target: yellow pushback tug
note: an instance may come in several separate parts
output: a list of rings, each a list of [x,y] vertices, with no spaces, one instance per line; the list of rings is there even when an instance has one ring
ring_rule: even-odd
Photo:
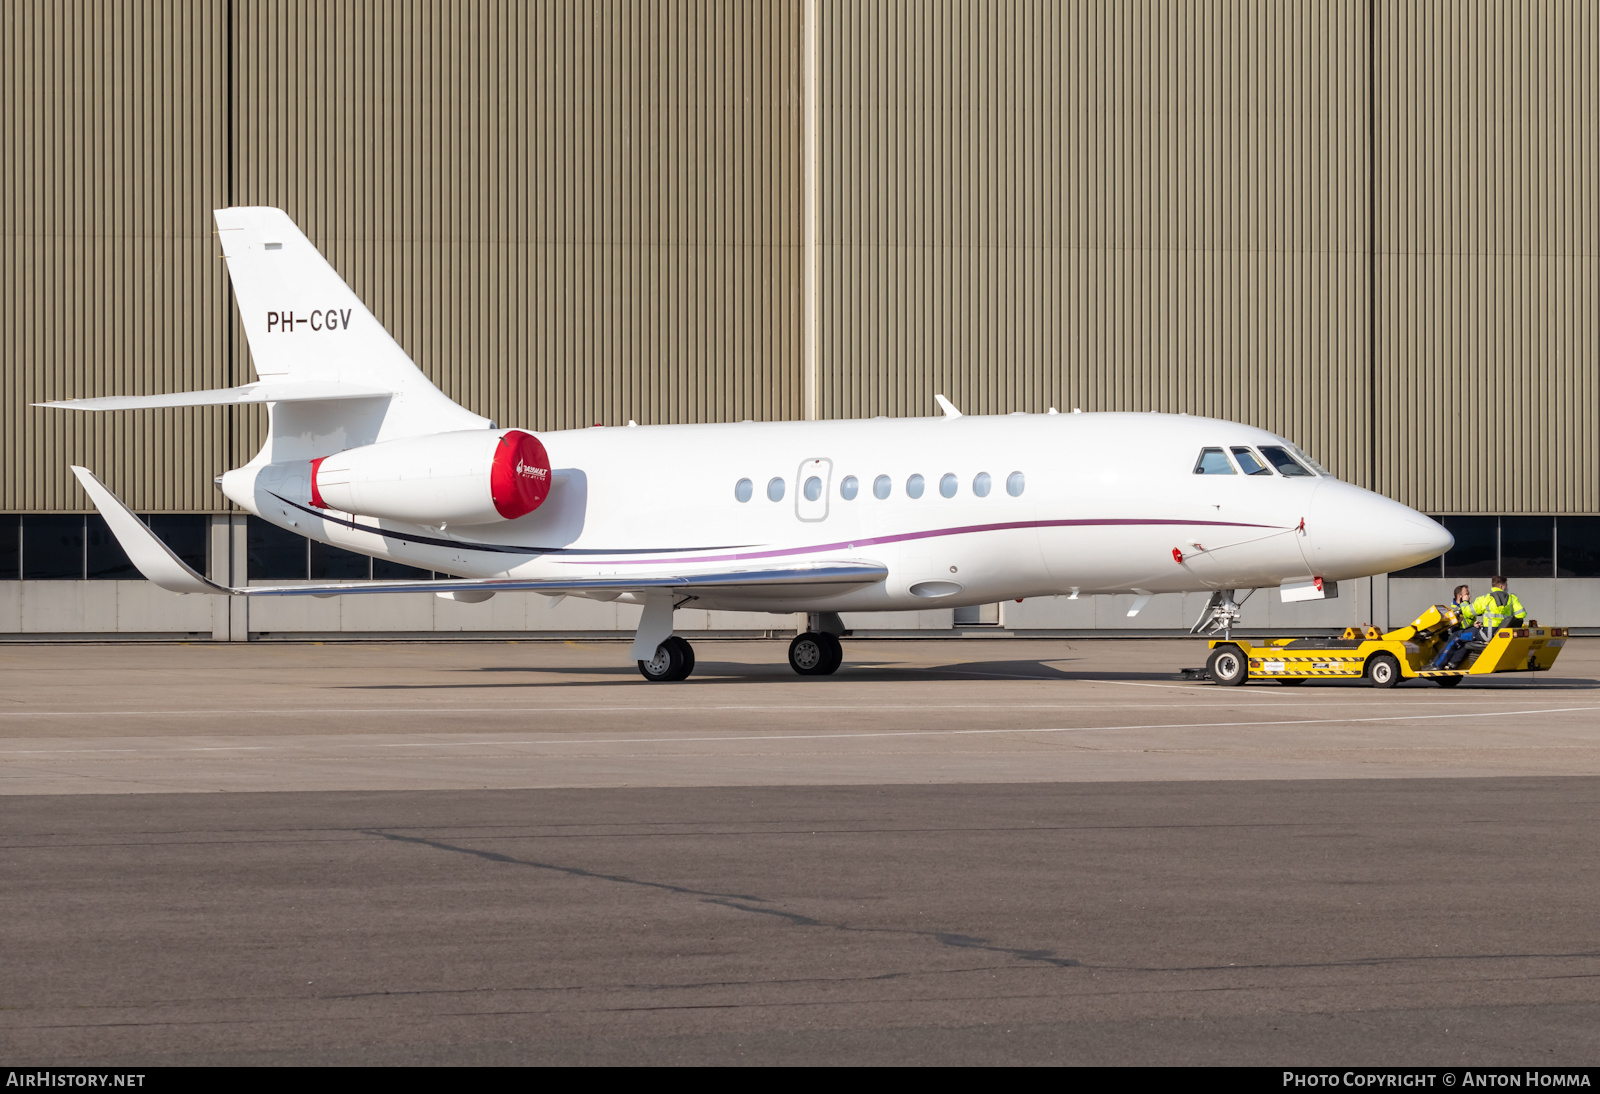
[[[1365,679],[1373,687],[1391,688],[1406,678],[1428,678],[1445,687],[1457,686],[1465,676],[1517,671],[1546,671],[1551,668],[1568,636],[1567,628],[1541,627],[1531,620],[1528,626],[1498,629],[1489,640],[1469,643],[1465,661],[1453,669],[1430,668],[1459,623],[1454,607],[1433,605],[1409,625],[1382,634],[1373,626],[1347,628],[1340,639],[1270,639],[1260,644],[1239,638],[1213,639],[1205,673],[1219,685],[1241,685],[1248,681],[1275,680],[1288,685],[1323,678]]]

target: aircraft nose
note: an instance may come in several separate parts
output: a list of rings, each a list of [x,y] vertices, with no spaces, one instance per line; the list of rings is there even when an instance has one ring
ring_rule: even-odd
[[[1349,578],[1402,570],[1437,557],[1453,547],[1454,539],[1442,525],[1416,510],[1366,490],[1343,483],[1325,482],[1314,496],[1306,524],[1308,555],[1323,577]]]
[[[1404,540],[1407,546],[1415,545],[1420,549],[1426,549],[1426,554],[1418,561],[1426,561],[1443,554],[1454,546],[1454,537],[1441,524],[1426,516],[1413,510],[1408,510],[1408,515],[1405,519],[1410,528],[1408,534],[1411,538]]]

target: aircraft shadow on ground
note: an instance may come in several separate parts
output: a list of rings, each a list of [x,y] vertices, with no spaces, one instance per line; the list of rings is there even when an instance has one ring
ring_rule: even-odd
[[[848,660],[837,675],[813,678],[806,682],[819,686],[841,683],[931,681],[968,682],[987,680],[1077,682],[1110,681],[1215,688],[1208,681],[1183,681],[1176,670],[1061,669],[1043,661],[1021,660],[956,662],[947,665],[923,666]],[[533,675],[536,679],[448,683],[337,685],[337,690],[480,690],[612,687],[626,683],[646,684],[632,665],[530,666],[485,666],[450,671],[466,674]],[[672,685],[678,687],[744,685],[769,685],[778,680],[800,680],[783,661],[764,663],[700,661],[690,679]],[[1489,678],[1464,680],[1463,688],[1482,689],[1600,690],[1600,681],[1583,678],[1553,678],[1540,674],[1502,674]],[[1364,679],[1308,681],[1291,692],[1302,696],[1330,688],[1368,688]],[[1445,691],[1434,684],[1412,679],[1399,686],[1405,690]],[[1287,694],[1292,690],[1272,682],[1258,682],[1246,686]],[[566,679],[542,679],[552,675]],[[1051,663],[1069,659],[1050,658]]]
[[[846,662],[837,675],[813,678],[806,682],[821,686],[838,683],[931,681],[970,682],[978,680],[1085,682],[1112,680],[1135,682],[1175,682],[1175,670],[1062,670],[1042,661],[1023,660],[964,662],[933,666],[910,666],[894,663]],[[467,673],[556,675],[568,679],[450,683],[339,685],[340,690],[458,690],[609,686],[627,682],[646,684],[632,665],[528,666],[489,666],[451,671]],[[674,686],[770,684],[777,680],[802,680],[784,662],[762,663],[699,661],[692,677]]]

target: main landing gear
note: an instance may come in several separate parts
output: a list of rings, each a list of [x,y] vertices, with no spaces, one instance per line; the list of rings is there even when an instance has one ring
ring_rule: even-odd
[[[641,674],[650,682],[672,682],[684,680],[691,674],[695,666],[695,656],[691,644],[679,636],[673,635],[659,645],[654,656],[649,660],[638,660],[637,664]]]
[[[849,635],[840,616],[834,612],[807,612],[804,630],[790,644],[788,653],[789,663],[796,673],[806,676],[820,676],[831,675],[841,667],[843,652],[839,637]]]
[[[793,639],[788,650],[789,663],[795,672],[804,676],[822,676],[834,674],[842,666],[843,652],[840,636],[848,633],[837,613],[808,613],[806,630]],[[695,668],[695,656],[691,644],[675,634],[658,643],[653,657],[636,661],[640,674],[649,682],[674,682],[686,679]],[[636,640],[635,651],[640,646]]]
[[[842,645],[837,637],[827,633],[808,631],[797,636],[790,644],[788,652],[789,663],[796,673],[809,676],[833,674],[841,666],[843,657]]]

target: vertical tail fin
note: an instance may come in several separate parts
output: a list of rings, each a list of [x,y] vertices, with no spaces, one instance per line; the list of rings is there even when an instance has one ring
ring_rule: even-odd
[[[264,381],[346,383],[394,393],[376,422],[370,413],[361,416],[370,424],[356,433],[376,433],[369,437],[350,436],[339,446],[430,432],[488,427],[488,421],[456,405],[429,381],[283,210],[267,207],[216,209],[215,220],[256,371]],[[274,437],[298,431],[301,424],[276,421],[280,413],[291,416],[301,413],[290,404],[279,404],[274,414]],[[304,411],[323,419],[340,411],[327,407]]]

